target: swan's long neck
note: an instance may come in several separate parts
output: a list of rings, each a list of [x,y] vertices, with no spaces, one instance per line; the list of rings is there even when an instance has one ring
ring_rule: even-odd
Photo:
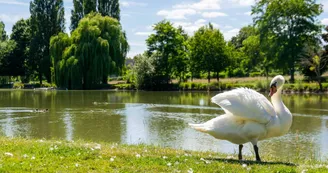
[[[272,95],[271,100],[272,103],[274,108],[278,115],[285,112],[284,111],[285,106],[283,102],[282,101],[281,92],[282,94],[282,90],[280,87],[274,95]]]
[[[281,92],[282,94],[282,88],[279,88],[275,94],[271,97],[271,101],[275,110],[277,114],[277,119],[280,120],[276,122],[279,123],[275,125],[279,125],[281,130],[281,133],[287,133],[292,123],[292,115],[288,109],[284,104],[282,101]]]

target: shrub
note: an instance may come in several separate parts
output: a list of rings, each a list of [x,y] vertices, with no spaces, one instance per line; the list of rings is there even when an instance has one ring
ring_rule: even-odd
[[[20,82],[15,82],[13,86],[14,89],[23,89],[24,88],[24,84]]]
[[[260,72],[250,72],[250,77],[257,77],[262,75],[262,73]]]

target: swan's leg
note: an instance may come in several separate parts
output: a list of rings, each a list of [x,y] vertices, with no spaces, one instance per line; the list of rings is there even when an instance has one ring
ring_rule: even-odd
[[[239,160],[242,160],[242,151],[243,145],[241,145],[243,144],[239,145],[239,152],[238,156]]]
[[[256,161],[261,162],[260,155],[259,157],[258,149],[257,145],[254,145],[254,149],[256,157]]]

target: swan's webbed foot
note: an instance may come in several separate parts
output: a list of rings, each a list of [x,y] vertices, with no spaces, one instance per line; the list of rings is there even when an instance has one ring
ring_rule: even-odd
[[[254,145],[254,149],[256,157],[256,161],[261,162],[261,160],[259,154],[257,145]]]
[[[243,145],[241,145],[243,144],[239,145],[239,152],[238,156],[239,160],[242,160],[242,151]]]

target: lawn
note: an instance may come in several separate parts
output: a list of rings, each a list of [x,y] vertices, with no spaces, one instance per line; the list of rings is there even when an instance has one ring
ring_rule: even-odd
[[[291,163],[283,162],[276,158],[272,158],[269,156],[262,155],[262,163],[255,162],[253,156],[246,156],[246,161],[238,161],[235,155],[231,156],[213,152],[198,152],[172,149],[155,146],[150,146],[141,144],[137,145],[126,145],[111,143],[98,143],[82,141],[68,141],[46,140],[0,137],[0,157],[1,161],[0,166],[0,172],[182,172],[190,173],[197,172],[306,172],[328,172],[328,163],[311,160],[296,161]]]

